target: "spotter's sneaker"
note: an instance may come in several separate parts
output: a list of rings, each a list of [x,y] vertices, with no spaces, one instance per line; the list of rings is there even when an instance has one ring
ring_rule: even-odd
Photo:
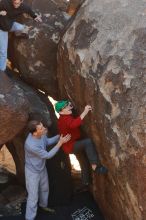
[[[98,165],[94,171],[95,173],[100,174],[104,174],[108,173],[108,169],[106,167],[102,166],[98,167]]]
[[[55,209],[54,209],[47,207],[40,207],[41,210],[45,212],[47,212],[53,214],[55,213]]]

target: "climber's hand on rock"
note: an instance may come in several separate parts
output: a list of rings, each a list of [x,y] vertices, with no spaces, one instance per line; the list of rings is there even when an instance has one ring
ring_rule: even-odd
[[[84,118],[88,113],[88,112],[92,110],[92,107],[90,105],[86,105],[84,111],[83,112],[80,116],[81,120],[85,119]]]
[[[89,111],[92,111],[92,107],[90,105],[86,105],[84,110],[87,114]]]
[[[37,22],[42,22],[42,20],[41,15],[37,15],[37,16],[34,20]]]

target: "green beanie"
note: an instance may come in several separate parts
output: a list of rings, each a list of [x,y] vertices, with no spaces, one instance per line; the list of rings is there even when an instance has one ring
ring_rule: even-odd
[[[69,104],[69,101],[67,100],[61,100],[63,101],[58,101],[55,105],[55,109],[57,113],[58,111],[58,113],[65,107]]]

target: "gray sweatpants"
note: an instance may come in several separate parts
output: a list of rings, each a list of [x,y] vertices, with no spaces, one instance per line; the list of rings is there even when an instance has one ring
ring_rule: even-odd
[[[38,201],[39,199],[39,205],[42,207],[47,207],[48,203],[49,187],[48,176],[46,167],[39,173],[35,173],[31,172],[28,168],[25,167],[25,168],[26,188],[28,193],[25,218],[27,220],[34,220],[36,216],[37,212],[37,207]]]

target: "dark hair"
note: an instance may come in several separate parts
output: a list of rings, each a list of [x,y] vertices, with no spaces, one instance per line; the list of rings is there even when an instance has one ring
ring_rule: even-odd
[[[33,120],[28,123],[28,128],[29,132],[33,134],[36,130],[37,126],[40,125],[41,121]]]
[[[20,0],[20,2],[23,2],[25,0]],[[16,1],[17,0],[12,0],[12,2]]]

